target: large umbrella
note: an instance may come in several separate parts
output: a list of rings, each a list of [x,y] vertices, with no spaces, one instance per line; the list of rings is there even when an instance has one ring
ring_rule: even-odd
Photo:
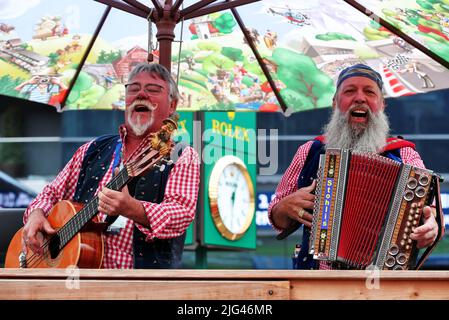
[[[0,12],[0,93],[49,104],[65,110],[93,108],[100,109],[122,109],[124,105],[124,84],[127,80],[127,73],[138,62],[152,60],[168,67],[178,82],[182,98],[179,110],[215,110],[302,111],[330,106],[334,89],[334,81],[340,70],[349,65],[362,62],[370,65],[381,73],[385,84],[385,97],[409,95],[447,88],[449,60],[449,0],[408,0],[314,1],[240,0],[162,1],[152,0],[150,5],[134,0],[63,1],[37,0],[22,1],[19,7],[12,1],[5,1]]]

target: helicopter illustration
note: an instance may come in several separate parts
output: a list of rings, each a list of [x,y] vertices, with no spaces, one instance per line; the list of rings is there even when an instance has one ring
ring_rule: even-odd
[[[276,15],[283,17],[287,19],[289,23],[299,26],[310,25],[310,19],[307,15],[302,13],[295,9],[292,10],[289,6],[284,6],[286,7],[271,7],[267,9],[267,11],[275,16]]]

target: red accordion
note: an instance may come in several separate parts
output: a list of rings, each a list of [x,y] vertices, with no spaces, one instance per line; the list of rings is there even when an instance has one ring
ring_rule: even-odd
[[[438,176],[431,171],[400,163],[376,154],[354,152],[343,149],[329,149],[321,157],[318,173],[314,212],[309,248],[315,259],[334,262],[336,268],[364,269],[369,266],[374,265],[381,269],[402,270],[414,268],[417,254],[416,242],[410,238],[410,234],[421,222],[422,208],[426,205],[431,204],[438,193]]]

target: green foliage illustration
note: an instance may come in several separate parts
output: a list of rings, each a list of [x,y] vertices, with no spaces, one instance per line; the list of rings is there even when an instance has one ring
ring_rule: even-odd
[[[323,72],[317,68],[313,60],[309,57],[284,48],[278,48],[273,51],[272,59],[278,64],[278,69],[277,76],[287,87],[280,92],[287,104],[292,107],[295,111],[300,111],[330,106],[335,88],[334,84],[331,78]]]

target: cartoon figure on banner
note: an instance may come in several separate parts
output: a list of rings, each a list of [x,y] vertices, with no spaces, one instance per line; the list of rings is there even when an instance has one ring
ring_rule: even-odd
[[[66,85],[60,80],[58,73],[54,75],[34,75],[31,79],[24,82],[17,86],[15,89],[21,93],[26,95],[27,99],[38,102],[46,104],[50,104],[50,99],[55,95],[65,92],[67,89]]]
[[[268,29],[265,34],[263,38],[264,40],[264,42],[267,48],[271,50],[275,48],[273,47],[276,47],[277,41],[277,33],[272,31]]]
[[[248,35],[253,43],[255,44],[259,44],[260,43],[259,39],[260,33],[256,30],[258,29],[250,28],[245,29],[247,30]],[[243,39],[245,44],[249,44],[248,43],[245,36]]]
[[[422,64],[416,61],[412,61],[406,65],[405,69],[401,70],[401,73],[408,72],[416,74],[418,78],[422,80],[422,88],[425,89],[429,88],[433,88],[436,86],[435,85],[429,76],[426,72],[422,70]]]
[[[106,89],[110,89],[113,85],[115,81],[116,83],[116,78],[111,70],[108,70],[105,75],[102,75],[102,76],[104,80],[104,84],[106,88]]]

